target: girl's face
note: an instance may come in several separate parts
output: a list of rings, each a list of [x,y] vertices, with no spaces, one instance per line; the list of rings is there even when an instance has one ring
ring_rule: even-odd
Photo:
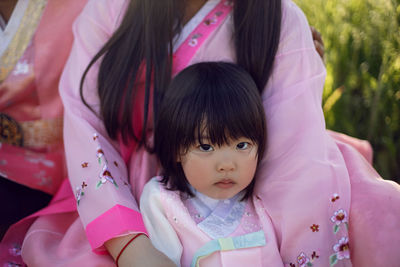
[[[189,183],[198,191],[203,194],[215,199],[227,199],[232,197],[247,187],[251,182],[255,173],[258,159],[257,154],[257,145],[247,138],[240,138],[236,140],[232,140],[228,143],[221,146],[217,146],[210,143],[207,138],[202,138],[201,143],[191,146],[185,154],[180,156],[180,161],[185,175]]]

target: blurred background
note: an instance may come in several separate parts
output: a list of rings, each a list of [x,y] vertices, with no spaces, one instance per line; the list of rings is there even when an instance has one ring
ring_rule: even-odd
[[[351,136],[369,140],[374,150],[374,166],[383,178],[394,180],[400,183],[400,0],[294,0],[304,11],[310,23],[321,33],[325,47],[325,62],[327,70],[327,77],[323,99],[323,106],[327,124],[327,128],[345,133]]]

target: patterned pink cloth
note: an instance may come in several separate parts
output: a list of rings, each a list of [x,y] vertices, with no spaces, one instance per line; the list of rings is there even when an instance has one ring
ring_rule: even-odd
[[[272,75],[263,93],[263,101],[266,113],[268,129],[268,149],[259,169],[255,193],[261,198],[270,220],[270,226],[276,237],[274,244],[285,266],[398,266],[400,259],[400,185],[382,180],[360,153],[351,146],[334,138],[326,131],[321,104],[322,89],[325,77],[325,68],[314,48],[308,24],[302,12],[289,0],[283,0],[283,16],[280,42]],[[103,224],[98,222],[112,214],[111,209],[119,205],[128,208],[121,211],[120,218],[130,218],[122,213],[138,213],[137,202],[146,181],[158,172],[155,158],[143,150],[135,151],[125,165],[119,145],[108,137],[101,121],[81,103],[79,92],[79,80],[88,62],[115,30],[119,23],[128,0],[91,0],[74,26],[75,42],[71,55],[62,78],[60,90],[65,107],[65,141],[70,181],[78,202],[79,219],[76,213],[62,213],[43,216],[37,219],[29,231],[22,248],[22,256],[29,266],[76,266],[83,263],[87,266],[107,266],[112,264],[107,256],[95,256],[89,249],[89,242],[97,252],[105,249],[96,245],[105,241],[88,240],[84,234]],[[232,40],[232,18],[228,16],[197,49],[189,64],[202,61],[219,60],[234,61],[234,52]],[[97,110],[99,101],[96,90],[96,78],[98,63],[89,73],[85,86],[85,97]],[[132,229],[116,228],[111,224],[98,230],[118,235],[143,231],[136,221]],[[192,41],[188,46],[195,45]]]
[[[58,90],[59,81],[62,71],[71,49],[73,38],[71,27],[72,23],[85,4],[87,0],[71,0],[67,5],[65,1],[49,0],[44,9],[37,28],[32,29],[34,33],[27,47],[13,69],[4,80],[0,82],[0,113],[5,113],[19,123],[28,122],[43,121],[38,127],[43,131],[36,131],[28,126],[29,134],[34,136],[33,141],[38,141],[43,143],[29,143],[22,148],[4,143],[0,145],[0,175],[20,184],[51,194],[55,194],[66,175],[66,170],[62,137],[62,121],[63,109]],[[28,17],[33,14],[24,14]],[[28,135],[25,131],[25,140]]]

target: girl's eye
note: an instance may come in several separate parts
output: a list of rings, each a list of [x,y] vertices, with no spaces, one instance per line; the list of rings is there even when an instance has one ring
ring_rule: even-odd
[[[211,145],[207,144],[201,144],[200,146],[199,144],[199,148],[201,151],[208,152],[213,151],[214,149]]]
[[[242,142],[238,143],[236,147],[237,147],[237,149],[241,150],[245,150],[249,148],[250,144],[249,142]]]

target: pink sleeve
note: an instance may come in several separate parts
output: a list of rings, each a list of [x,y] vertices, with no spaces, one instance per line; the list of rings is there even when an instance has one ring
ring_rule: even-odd
[[[288,263],[296,260],[298,256],[315,251],[319,258],[314,260],[327,267],[331,261],[331,266],[339,261],[344,265],[352,263],[356,266],[397,266],[400,259],[398,248],[400,244],[400,188],[398,184],[382,180],[363,156],[352,147],[331,136],[326,130],[322,106],[322,94],[325,77],[325,69],[323,63],[315,50],[307,21],[302,12],[289,0],[282,0],[284,8],[280,45],[275,61],[274,69],[263,95],[263,101],[266,113],[268,137],[267,151],[259,167],[255,191],[261,198],[268,213],[271,217],[274,225],[282,258]],[[339,226],[335,216],[339,211],[349,223]],[[350,247],[351,258],[344,252]],[[344,246],[343,252],[338,250],[340,244]],[[318,230],[309,231],[315,225]]]
[[[267,128],[267,151],[259,166],[255,189],[255,193],[260,196],[267,211],[273,222],[281,255],[285,263],[294,262],[301,252],[310,253],[318,248],[320,262],[329,262],[329,258],[334,252],[332,248],[340,240],[339,235],[345,235],[345,227],[341,228],[337,235],[333,234],[331,217],[338,209],[349,210],[350,190],[348,172],[335,144],[326,131],[321,101],[326,72],[323,62],[315,50],[309,25],[303,13],[292,1],[282,0],[283,8],[282,26],[279,47],[275,60],[273,72],[263,93],[263,102],[266,114]],[[321,229],[319,235],[313,235],[309,228],[315,224]],[[333,194],[340,194],[340,201],[333,204],[330,199]]]
[[[131,232],[143,232],[144,228],[137,204],[130,190],[128,182],[128,170],[120,154],[118,144],[109,138],[101,120],[83,104],[80,97],[79,86],[81,77],[87,65],[96,53],[109,38],[117,26],[121,13],[124,9],[123,5],[129,1],[97,0],[91,0],[87,5],[74,24],[73,30],[75,39],[71,53],[60,82],[60,93],[65,107],[64,122],[64,137],[69,179],[77,201],[78,211],[93,249],[100,249],[103,243],[113,237]],[[99,101],[97,93],[96,79],[99,64],[95,63],[85,80],[84,89],[84,96],[88,103],[98,112],[99,106]]]

